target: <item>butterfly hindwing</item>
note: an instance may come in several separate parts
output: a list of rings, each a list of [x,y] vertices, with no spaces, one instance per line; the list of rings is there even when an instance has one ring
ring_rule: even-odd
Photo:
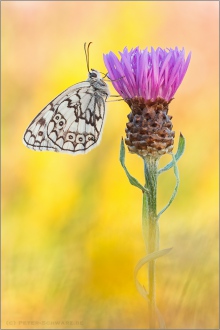
[[[48,137],[55,146],[59,148],[61,152],[78,154],[79,153],[85,153],[98,143],[99,138],[100,140],[104,120],[105,110],[105,102],[100,94],[94,91],[92,87],[86,89],[82,88],[76,90],[73,94],[68,96],[58,107],[47,127],[47,133]]]
[[[76,86],[80,87],[83,83],[79,83],[79,84],[72,86],[60,94],[45,107],[34,119],[29,126],[25,132],[23,139],[24,144],[29,148],[38,151],[45,151],[43,150],[52,151],[57,151],[52,142],[48,139],[47,132],[47,127],[50,121],[53,116],[55,111],[59,105],[68,95],[68,94],[72,92]],[[86,86],[89,86],[88,82]],[[84,86],[86,83],[84,81]]]
[[[54,113],[54,111],[51,104],[50,104],[40,112],[34,119],[27,129],[24,135],[23,140],[24,144],[29,148],[37,151],[41,151],[45,150],[50,151],[55,151],[55,149],[53,145],[49,139],[48,139],[46,131],[47,126],[51,119]]]
[[[88,80],[72,86],[59,95],[44,108],[34,119],[25,132],[23,140],[26,146],[31,149],[39,151],[47,150],[73,154],[85,153],[93,148],[100,141],[103,125],[105,113],[105,101],[109,95],[109,91],[107,86],[101,78],[91,79],[90,75]],[[98,71],[93,70],[98,75]]]

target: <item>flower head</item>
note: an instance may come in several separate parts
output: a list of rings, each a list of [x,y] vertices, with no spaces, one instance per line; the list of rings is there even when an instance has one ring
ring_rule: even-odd
[[[171,130],[173,126],[171,121],[172,117],[168,115],[168,106],[184,77],[190,61],[191,52],[185,61],[185,49],[180,50],[177,48],[164,50],[158,47],[155,51],[152,47],[150,52],[146,49],[142,51],[137,47],[129,52],[126,47],[121,54],[121,61],[112,51],[108,54],[104,55],[104,61],[113,84],[116,90],[130,107],[131,111],[128,117],[129,121],[126,125],[126,137],[125,141],[131,153],[135,153],[143,157],[149,156],[157,158],[166,153],[171,153],[173,148],[175,132]]]
[[[125,99],[130,99],[136,97],[141,97],[147,100],[155,100],[159,97],[169,102],[173,97],[184,77],[190,61],[191,54],[190,52],[186,60],[184,48],[180,50],[177,48],[164,50],[158,47],[155,51],[152,47],[150,53],[147,49],[141,50],[137,47],[129,51],[125,46],[123,52],[119,52],[121,56],[121,61],[112,51],[104,55],[104,61],[108,71],[109,76],[117,92]]]

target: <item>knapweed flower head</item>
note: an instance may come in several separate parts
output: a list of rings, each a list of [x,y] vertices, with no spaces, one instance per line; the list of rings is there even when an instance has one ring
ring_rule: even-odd
[[[158,158],[163,154],[172,152],[175,133],[172,129],[172,117],[168,115],[168,105],[173,98],[185,75],[190,61],[191,52],[185,60],[185,54],[184,47],[181,51],[177,48],[164,50],[158,47],[155,51],[152,47],[150,53],[147,49],[141,50],[137,47],[130,51],[126,48],[120,53],[121,61],[112,51],[104,55],[104,61],[108,71],[108,75],[117,91],[131,108],[131,112],[128,116],[129,121],[126,125],[126,137],[125,141],[130,152],[135,153],[141,156],[152,156]]]
[[[121,55],[121,61],[112,51],[108,54],[104,55],[104,61],[110,78],[117,92],[125,99],[130,99],[136,97],[141,97],[147,100],[154,100],[159,97],[169,102],[174,96],[185,75],[190,61],[191,53],[190,53],[185,61],[185,49],[180,50],[177,48],[164,50],[158,47],[155,51],[152,47],[150,53],[147,48],[141,51],[138,46],[130,51],[125,47],[123,51],[118,53]]]

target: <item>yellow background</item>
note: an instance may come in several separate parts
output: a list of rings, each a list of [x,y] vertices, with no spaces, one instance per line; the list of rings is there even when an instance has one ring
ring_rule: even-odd
[[[22,143],[22,137],[26,128],[39,111],[58,94],[71,85],[88,78],[83,47],[84,42],[93,41],[90,51],[90,67],[106,73],[102,53],[121,50],[125,47],[185,47],[186,53],[192,50],[192,59],[185,77],[170,106],[177,143],[180,130],[184,134],[187,144],[185,154],[179,162],[181,183],[177,198],[160,219],[161,248],[174,247],[171,253],[157,261],[157,304],[166,322],[167,328],[190,329],[218,329],[218,82],[219,65],[218,1],[177,2],[173,1],[132,2],[95,2],[5,1],[1,3],[2,9],[2,327],[11,329],[30,328],[147,328],[147,304],[135,288],[133,273],[136,262],[146,254],[141,229],[141,191],[130,185],[118,161],[120,140],[124,133],[129,107],[123,102],[107,103],[107,115],[102,140],[99,146],[86,155],[74,156],[49,152],[38,153],[27,149]],[[168,202],[175,183],[173,172],[162,174],[159,181],[158,211]],[[126,152],[126,163],[131,173],[143,183],[143,169],[141,159]],[[161,161],[161,166],[171,159],[165,155]],[[144,271],[139,278],[147,286]],[[116,93],[109,82],[112,95]],[[60,326],[53,322],[64,322]]]

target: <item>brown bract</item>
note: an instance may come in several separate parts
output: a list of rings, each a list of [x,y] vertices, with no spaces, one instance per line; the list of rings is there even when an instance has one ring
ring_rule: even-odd
[[[171,153],[173,148],[175,132],[171,130],[173,126],[171,121],[172,117],[168,115],[168,106],[171,100],[168,102],[162,98],[158,98],[154,101],[144,99],[139,97],[125,100],[132,110],[128,116],[129,121],[126,125],[126,137],[125,142],[130,152],[135,153],[141,156],[152,156],[158,158],[162,155],[167,153]]]

